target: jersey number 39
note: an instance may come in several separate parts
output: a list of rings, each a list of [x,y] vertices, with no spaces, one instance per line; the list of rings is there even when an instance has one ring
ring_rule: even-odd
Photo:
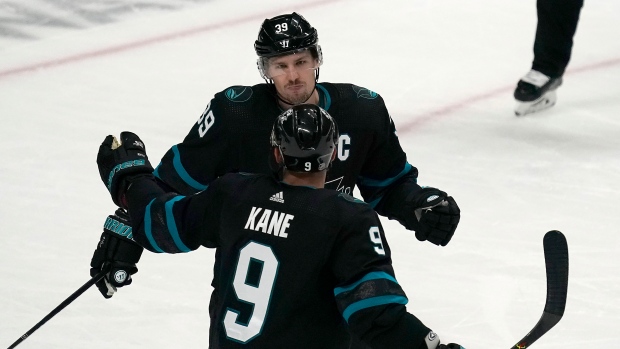
[[[197,122],[199,135],[202,138],[207,132],[213,124],[214,124],[215,120],[213,112],[210,108],[210,103],[209,103]]]

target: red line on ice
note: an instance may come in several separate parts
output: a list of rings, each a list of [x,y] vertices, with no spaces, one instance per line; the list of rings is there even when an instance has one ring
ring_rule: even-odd
[[[155,37],[92,51],[28,65],[12,68],[5,70],[0,70],[0,80],[6,77],[54,67],[83,61],[89,59],[131,50],[154,44],[186,37],[223,28],[246,23],[251,22],[261,21],[275,13],[279,13],[289,11],[288,7],[287,9],[273,10],[268,13],[262,13],[250,15],[219,23],[206,25]],[[331,4],[340,0],[319,0],[295,6],[297,10],[313,8]]]

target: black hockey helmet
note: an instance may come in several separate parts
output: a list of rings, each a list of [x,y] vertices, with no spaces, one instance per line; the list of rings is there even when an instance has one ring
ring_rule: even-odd
[[[327,170],[331,163],[333,153],[336,148],[339,136],[337,126],[334,120],[325,110],[314,104],[301,104],[292,107],[279,115],[273,126],[271,137],[271,146],[279,148],[284,160],[283,166],[290,171],[297,172],[316,172]]]
[[[316,29],[302,16],[297,13],[293,12],[294,13],[281,15],[268,19],[264,20],[259,31],[258,38],[255,42],[254,46],[256,53],[259,57],[258,62],[258,67],[261,74],[266,80],[271,79],[266,72],[269,58],[296,53],[305,50],[309,50],[313,58],[317,60],[316,69],[322,64],[322,54],[320,46],[318,44],[318,34]]]

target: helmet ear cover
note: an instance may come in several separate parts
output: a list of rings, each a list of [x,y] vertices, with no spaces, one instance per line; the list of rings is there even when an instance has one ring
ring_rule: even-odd
[[[339,137],[336,124],[332,117],[323,109],[313,104],[302,104],[293,107],[279,115],[273,126],[271,137],[271,145],[278,148],[283,159],[283,165],[287,170],[295,172],[318,172],[326,170],[330,167]]]

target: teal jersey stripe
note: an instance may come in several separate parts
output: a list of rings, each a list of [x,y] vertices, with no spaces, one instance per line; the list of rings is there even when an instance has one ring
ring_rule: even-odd
[[[404,305],[408,303],[408,299],[406,297],[398,295],[388,295],[382,296],[374,297],[362,300],[352,304],[347,307],[343,312],[343,316],[346,322],[348,323],[350,316],[356,312],[365,309],[376,306],[390,304],[402,304]]]
[[[394,177],[386,179],[380,180],[375,180],[362,177],[359,178],[359,184],[364,186],[377,187],[386,187],[399,179],[411,170],[412,166],[407,162],[404,167],[399,174]]]
[[[173,213],[173,209],[174,203],[186,197],[184,196],[176,196],[170,200],[165,203],[165,208],[166,222],[168,230],[174,242],[179,250],[183,252],[189,252],[191,251],[181,240],[176,224]]]
[[[368,203],[374,210],[378,204],[383,198],[384,196],[382,195],[380,196],[374,200]]]
[[[152,228],[151,209],[152,203],[156,200],[154,199],[150,201],[150,202],[147,206],[145,211],[144,220],[144,228],[146,236],[149,242],[153,248],[156,252],[162,253],[164,252],[157,244],[152,234]]]
[[[324,109],[328,111],[331,105],[331,96],[330,96],[328,91],[324,87],[317,83],[316,86],[322,93],[323,94],[319,94],[320,100],[319,105]]]
[[[397,280],[389,274],[384,272],[370,272],[356,282],[350,285],[343,287],[339,287],[334,289],[334,295],[336,296],[343,292],[349,291],[355,288],[362,283],[367,281],[379,279],[386,279],[398,284]]]
[[[179,151],[176,144],[171,148],[174,155],[173,160],[173,164],[174,168],[179,176],[185,183],[193,188],[198,190],[202,190],[206,189],[206,185],[204,185],[195,180],[190,176],[182,165]]]

